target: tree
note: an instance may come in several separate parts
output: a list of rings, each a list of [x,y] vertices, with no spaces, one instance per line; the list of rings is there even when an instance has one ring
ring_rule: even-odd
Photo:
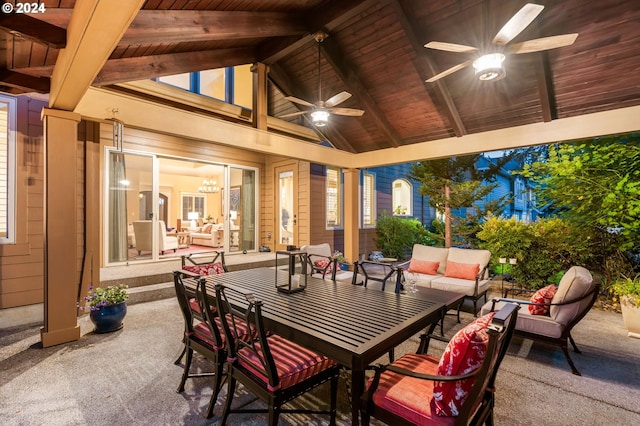
[[[484,170],[479,170],[475,167],[480,155],[456,157],[420,162],[412,165],[409,175],[410,179],[420,182],[419,193],[428,197],[429,205],[439,211],[444,213],[445,225],[444,229],[445,247],[451,247],[453,239],[452,229],[456,229],[461,232],[460,236],[469,236],[477,232],[477,224],[487,211],[491,211],[495,214],[499,214],[504,208],[506,201],[504,197],[485,204],[481,206],[477,202],[489,194],[495,188],[495,184],[485,182],[493,182],[501,167],[512,158],[508,155],[494,162],[489,162],[489,167]],[[456,210],[475,207],[475,210],[462,217],[452,214]]]
[[[540,204],[547,204],[558,215],[584,229],[600,228],[619,234],[620,248],[623,252],[640,246],[640,134],[634,134],[611,136],[586,142],[557,144],[549,147],[548,156],[544,161],[538,161],[524,167],[522,175],[539,185],[536,194]]]

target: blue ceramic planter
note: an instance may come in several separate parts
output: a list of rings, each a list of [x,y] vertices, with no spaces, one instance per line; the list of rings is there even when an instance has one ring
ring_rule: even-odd
[[[105,333],[115,331],[121,329],[123,326],[122,321],[126,315],[127,309],[126,301],[117,304],[101,307],[100,309],[90,312],[90,318],[95,326],[94,333]]]

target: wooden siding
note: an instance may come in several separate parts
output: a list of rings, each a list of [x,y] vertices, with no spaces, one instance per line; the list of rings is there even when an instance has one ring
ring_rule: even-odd
[[[43,158],[43,126],[40,116],[42,109],[47,103],[25,96],[17,98],[16,175],[16,244],[0,245],[0,309],[39,303],[43,302],[44,270],[44,235],[43,231],[44,205],[43,185],[44,181]]]

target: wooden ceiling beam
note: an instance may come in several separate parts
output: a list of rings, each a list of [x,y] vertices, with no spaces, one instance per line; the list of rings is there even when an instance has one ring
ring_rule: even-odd
[[[306,23],[307,32],[303,36],[284,39],[276,39],[263,43],[259,51],[260,61],[267,64],[272,64],[314,40],[313,35],[317,30],[322,29],[326,32],[330,32],[343,23],[357,15],[362,13],[378,1],[372,0],[347,1],[341,0],[335,0],[330,3],[323,3],[323,5],[307,15],[312,16]]]
[[[348,89],[358,100],[360,105],[366,112],[365,112],[377,126],[389,139],[389,144],[393,147],[397,147],[402,144],[402,140],[368,91],[351,65],[347,64],[342,53],[337,46],[335,42],[329,37],[320,44],[321,50],[325,59],[332,67],[338,76],[345,84]]]
[[[35,18],[29,15],[12,13],[8,14],[0,14],[0,30],[8,33],[20,38],[47,45],[52,48],[61,49],[66,46],[67,33],[65,29]]]
[[[558,114],[552,73],[547,52],[539,52],[539,60],[535,61],[538,91],[540,99],[542,117],[544,122],[549,122],[558,118]]]
[[[388,0],[395,11],[398,19],[412,47],[416,54],[416,58],[413,63],[416,70],[421,79],[427,93],[431,90],[435,90],[437,97],[441,100],[445,114],[453,130],[454,134],[458,137],[465,135],[467,131],[457,108],[444,82],[440,79],[434,83],[426,83],[425,76],[435,75],[439,72],[430,58],[423,43],[419,41],[417,34],[419,26],[413,16],[406,1],[400,0]]]
[[[48,93],[50,89],[50,82],[49,78],[40,77],[36,77],[8,70],[0,70],[0,84],[6,86],[16,89],[24,93],[29,92]]]
[[[225,49],[206,51],[187,52],[170,54],[114,59],[108,61],[93,82],[96,87],[131,81],[154,78],[163,76],[209,69],[221,68],[243,64],[251,64],[257,61],[254,48],[239,48],[237,49]]]

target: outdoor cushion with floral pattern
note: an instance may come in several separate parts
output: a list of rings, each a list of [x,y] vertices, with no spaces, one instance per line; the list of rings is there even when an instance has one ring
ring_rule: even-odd
[[[538,290],[537,290],[531,298],[530,302],[538,304],[550,304],[557,291],[557,287],[553,284],[551,284]],[[528,305],[529,312],[533,315],[549,315],[550,306],[532,305]]]
[[[201,276],[221,274],[225,272],[223,266],[221,262],[216,262],[211,264],[195,265],[186,265],[182,267],[182,269],[193,273]]]

